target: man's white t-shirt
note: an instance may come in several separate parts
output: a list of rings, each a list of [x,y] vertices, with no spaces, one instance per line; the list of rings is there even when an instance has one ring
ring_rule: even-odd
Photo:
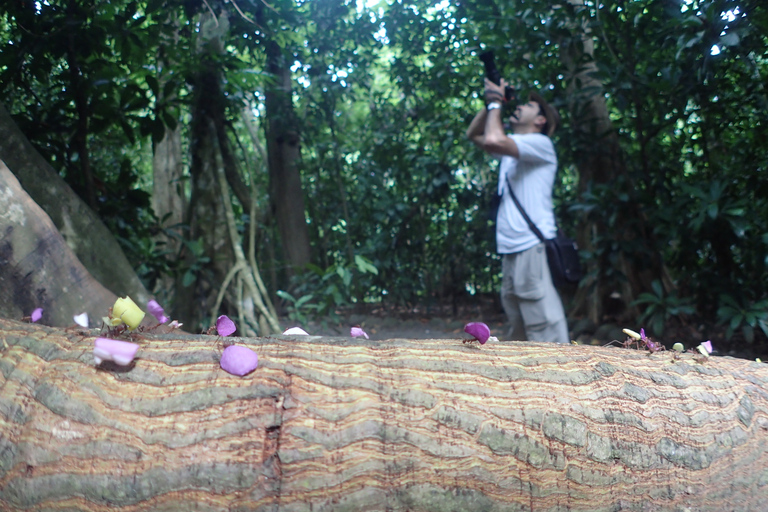
[[[531,134],[511,134],[507,136],[514,140],[519,150],[519,158],[508,156],[502,156],[498,184],[498,192],[502,195],[497,218],[496,240],[498,254],[508,254],[520,252],[537,245],[540,241],[530,228],[509,194],[507,186],[511,186],[516,196],[532,221],[547,239],[555,238],[556,228],[552,197],[552,191],[557,168],[557,159],[552,141],[545,134],[533,133]]]

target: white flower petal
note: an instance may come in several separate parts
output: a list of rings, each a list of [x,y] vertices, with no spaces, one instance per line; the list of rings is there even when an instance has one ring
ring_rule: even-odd
[[[89,320],[87,312],[85,312],[80,314],[73,317],[75,323],[80,326],[84,328],[88,328],[89,326]]]

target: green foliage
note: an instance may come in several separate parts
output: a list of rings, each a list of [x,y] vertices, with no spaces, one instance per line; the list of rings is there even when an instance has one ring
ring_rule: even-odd
[[[367,278],[378,274],[378,270],[372,262],[359,255],[355,255],[353,263],[343,261],[323,269],[316,265],[309,264],[306,272],[294,278],[294,294],[281,290],[277,292],[278,296],[288,302],[288,314],[290,319],[305,325],[310,320],[320,320],[324,322],[339,320],[337,309],[363,301],[371,287],[370,282]]]
[[[263,269],[275,269],[274,281],[295,320],[332,314],[339,306],[362,301],[386,301],[402,304],[460,298],[497,290],[500,266],[484,208],[495,186],[496,165],[464,138],[464,130],[480,106],[483,68],[476,55],[485,49],[494,48],[501,71],[522,93],[540,88],[564,116],[555,140],[561,167],[555,191],[560,228],[580,236],[585,258],[592,265],[586,292],[600,294],[599,286],[632,291],[650,329],[660,335],[667,321],[687,315],[706,320],[716,317],[733,332],[765,334],[759,311],[768,299],[768,138],[766,78],[768,71],[768,15],[762,1],[618,2],[580,7],[543,1],[381,2],[368,8],[340,0],[237,3],[242,15],[228,2],[170,1],[12,2],[0,19],[0,94],[26,134],[80,195],[88,193],[82,164],[87,156],[96,186],[97,206],[148,283],[175,271],[189,284],[207,263],[195,241],[185,242],[193,257],[183,269],[166,261],[164,250],[149,240],[158,231],[149,204],[151,185],[150,144],[183,117],[202,66],[215,66],[223,75],[224,103],[215,106],[226,120],[258,202],[257,254]],[[265,162],[248,141],[241,119],[244,99],[263,115],[264,87],[274,79],[265,70],[265,44],[277,43],[294,69],[293,97],[302,143],[301,169],[315,265],[290,286],[281,281],[282,256],[268,257],[276,244],[268,209],[269,179]],[[611,159],[618,171],[597,183],[579,178],[594,147],[572,123],[591,98],[604,98],[619,150]],[[580,89],[563,65],[565,49],[581,45],[585,26],[594,45],[594,72],[603,88]],[[214,22],[201,29],[199,12],[228,13],[228,31]],[[658,283],[663,269],[670,273],[678,292],[665,294]],[[213,30],[223,34],[222,48],[208,48],[203,32]],[[247,208],[235,205],[245,229]],[[81,154],[84,130],[87,154]]]
[[[640,294],[636,300],[632,303],[633,306],[640,305],[646,305],[645,309],[638,321],[644,325],[648,325],[651,332],[659,336],[663,335],[665,324],[672,318],[678,318],[684,315],[689,315],[694,313],[695,309],[690,298],[680,298],[674,293],[665,294],[660,281],[655,280],[651,283],[652,293],[648,292]]]
[[[720,297],[720,306],[717,311],[717,315],[718,321],[722,324],[727,325],[727,337],[731,337],[735,332],[740,330],[743,335],[745,340],[749,343],[754,343],[755,329],[759,328],[765,336],[768,336],[768,299],[764,299],[756,302],[750,302],[744,301],[743,297],[736,298],[731,295],[724,295]]]
[[[4,49],[0,56],[0,94],[19,125],[33,144],[79,195],[95,209],[116,237],[147,286],[152,290],[159,277],[171,271],[162,250],[151,240],[159,229],[151,207],[152,154],[150,137],[161,138],[166,123],[174,122],[174,104],[168,100],[161,106],[155,101],[160,88],[154,75],[161,34],[168,28],[148,20],[141,3],[127,0],[112,2],[12,2],[2,16],[0,42]]]
[[[741,3],[702,1],[682,5],[659,2],[637,2],[612,5],[587,14],[598,37],[595,54],[613,122],[619,136],[627,172],[604,184],[582,183],[585,191],[573,209],[595,224],[590,253],[599,263],[593,271],[619,288],[627,282],[651,283],[636,278],[651,273],[654,263],[663,261],[678,286],[682,304],[695,306],[695,313],[705,322],[714,317],[720,296],[739,288],[744,304],[759,303],[766,298],[768,278],[764,234],[768,228],[767,182],[759,178],[768,168],[765,148],[768,141],[768,130],[762,114],[767,104],[765,84],[766,67],[765,8],[755,2]],[[661,326],[676,303],[652,288],[640,291],[638,305],[645,307],[644,316]]]
[[[297,298],[291,294],[283,290],[277,290],[276,295],[289,303],[287,308],[288,312],[288,317],[290,321],[303,325],[307,325],[311,320],[315,318],[319,306],[311,302],[315,294],[307,294]]]
[[[452,7],[431,12],[426,5],[417,9],[395,4],[369,16],[374,26],[384,26],[389,46],[381,52],[378,40],[360,40],[359,22],[333,28],[354,44],[338,53],[340,62],[328,62],[328,53],[309,54],[310,70],[324,65],[330,69],[327,75],[309,73],[310,84],[301,97],[307,117],[305,124],[307,193],[311,197],[339,198],[310,205],[315,246],[327,266],[339,253],[358,252],[369,257],[381,272],[374,281],[372,300],[385,300],[397,303],[421,302],[442,296],[464,295],[466,287],[490,292],[496,279],[492,270],[493,235],[479,206],[494,186],[489,163],[463,138],[467,123],[479,104],[472,102],[472,94],[482,82],[482,64],[470,52],[456,52],[453,45],[466,35],[466,25],[462,25]],[[352,69],[344,80],[336,69]],[[323,64],[314,64],[319,56]]]

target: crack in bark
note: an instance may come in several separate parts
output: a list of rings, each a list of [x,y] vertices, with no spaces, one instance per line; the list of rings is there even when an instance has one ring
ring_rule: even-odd
[[[283,473],[282,461],[280,456],[280,452],[282,436],[282,430],[286,408],[285,401],[287,400],[291,401],[292,387],[292,374],[288,373],[288,381],[282,394],[275,397],[274,418],[274,424],[265,427],[265,437],[263,453],[263,461],[271,460],[270,465],[273,471],[273,476],[276,480],[275,487],[275,512],[279,511],[282,497]]]

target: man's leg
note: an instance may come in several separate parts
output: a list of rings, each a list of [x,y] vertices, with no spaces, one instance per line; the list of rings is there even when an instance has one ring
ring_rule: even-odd
[[[502,275],[501,298],[502,305],[509,321],[510,326],[506,336],[508,340],[526,340],[526,334],[518,299],[514,293],[513,272],[517,254],[506,254],[502,256]]]
[[[513,283],[512,293],[516,298],[519,311],[522,318],[527,339],[533,341],[542,341],[564,343],[569,343],[567,323],[561,299],[552,282],[546,256],[545,245],[541,243],[516,255],[515,262],[512,268],[511,278]]]
[[[532,325],[526,325],[526,333],[530,341],[542,341],[562,343],[569,343],[569,338],[568,327],[561,300],[553,286],[554,294],[548,292],[542,300],[538,301],[521,301],[521,311],[523,316],[531,319]],[[541,321],[537,320],[543,317]]]

